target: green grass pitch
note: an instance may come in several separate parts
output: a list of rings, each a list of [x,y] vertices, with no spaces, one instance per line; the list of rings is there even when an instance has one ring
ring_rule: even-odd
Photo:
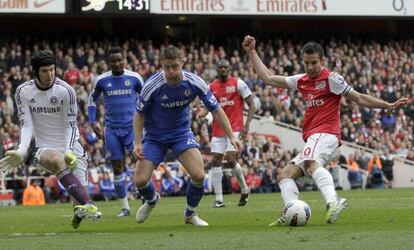
[[[302,192],[300,198],[309,204],[312,210],[312,217],[305,227],[292,227],[284,226],[270,227],[266,226],[275,219],[282,207],[280,193],[268,194],[252,194],[247,207],[237,207],[238,195],[230,195],[224,196],[226,208],[215,209],[210,207],[214,199],[212,195],[205,196],[200,205],[198,211],[201,217],[210,223],[208,228],[199,228],[184,224],[183,213],[185,202],[185,197],[171,198],[163,198],[147,221],[142,224],[137,224],[134,219],[136,210],[139,205],[137,201],[129,202],[132,208],[132,216],[127,218],[116,218],[120,205],[117,201],[97,203],[104,215],[100,222],[84,221],[79,229],[75,230],[70,226],[71,208],[70,204],[55,204],[42,207],[0,207],[0,249],[129,249],[392,249],[414,249],[414,189],[388,189],[386,190],[364,190],[344,191],[339,194],[348,199],[349,208],[342,213],[338,221],[332,225],[325,223],[325,205],[320,192]]]

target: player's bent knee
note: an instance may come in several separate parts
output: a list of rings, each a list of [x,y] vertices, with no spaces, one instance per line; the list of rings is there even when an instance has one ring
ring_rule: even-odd
[[[149,178],[142,178],[142,176],[136,176],[135,174],[134,179],[134,181],[135,185],[139,188],[144,188],[147,184],[149,182]]]
[[[277,183],[285,179],[295,179],[299,176],[298,171],[300,172],[301,171],[294,166],[288,166],[284,168],[283,168],[280,174],[278,175],[276,179]]]
[[[305,164],[305,170],[308,175],[312,176],[315,170],[320,167],[320,164],[316,161],[306,161]]]
[[[215,166],[221,166],[223,157],[221,154],[214,153],[213,155],[212,164]]]
[[[66,163],[63,157],[60,155],[56,153],[47,152],[42,155],[40,163],[41,163],[41,165],[50,170],[56,172],[60,172],[66,169],[67,168]]]
[[[278,175],[276,179],[276,183],[279,184],[282,180],[287,179],[289,179],[287,177],[281,174],[279,175]]]
[[[191,180],[195,183],[199,183],[200,184],[204,183],[205,176],[203,172],[199,173],[197,173],[192,175],[191,177],[190,175]]]

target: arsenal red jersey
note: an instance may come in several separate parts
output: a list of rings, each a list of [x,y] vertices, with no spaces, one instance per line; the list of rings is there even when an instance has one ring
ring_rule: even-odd
[[[335,135],[340,141],[340,103],[342,95],[347,95],[352,89],[341,75],[337,73],[329,71],[328,69],[323,69],[318,77],[314,79],[309,78],[306,74],[302,74],[286,77],[286,82],[289,87],[294,89],[299,90],[305,101],[306,109],[302,125],[303,140],[306,142],[308,137],[316,133],[327,133]]]
[[[221,107],[224,111],[229,119],[233,132],[241,132],[244,126],[243,116],[243,112],[244,98],[248,97],[251,93],[251,91],[247,85],[243,80],[233,77],[229,77],[226,82],[222,82],[221,80],[217,79],[209,85],[211,91],[218,101]],[[221,137],[226,135],[224,130],[222,129],[217,121],[213,120],[213,124],[212,128],[214,137]]]

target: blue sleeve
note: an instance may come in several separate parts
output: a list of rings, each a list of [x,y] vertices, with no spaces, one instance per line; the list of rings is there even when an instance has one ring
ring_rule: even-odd
[[[194,74],[190,73],[189,72],[186,76],[190,81],[196,89],[197,94],[201,100],[202,100],[207,109],[211,112],[213,112],[219,109],[220,105],[217,101],[217,100],[203,79]]]
[[[88,119],[90,125],[91,123],[91,125],[95,123],[96,119],[96,107],[95,105],[92,105],[88,106]]]
[[[136,106],[136,112],[139,113],[145,113],[148,108],[149,107],[151,103],[150,99],[149,98],[146,102],[144,99],[142,96],[143,95],[139,95],[137,99]]]
[[[143,81],[142,78],[138,78],[138,80],[135,85],[135,92],[139,94],[141,93],[143,85]]]
[[[100,95],[102,91],[101,85],[100,85],[98,81],[95,86],[91,92],[88,99],[88,119],[90,124],[94,124],[96,120],[96,102]]]
[[[202,101],[206,107],[210,112],[213,112],[219,109],[220,107],[220,105],[215,97],[209,89],[208,91],[205,95],[204,93],[199,94],[199,96]]]

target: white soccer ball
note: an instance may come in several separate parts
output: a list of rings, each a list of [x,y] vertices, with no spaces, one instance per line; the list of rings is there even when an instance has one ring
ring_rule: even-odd
[[[305,202],[301,200],[294,200],[288,203],[287,203],[282,212],[282,214],[284,217],[286,221],[286,225],[293,226],[302,226],[306,225],[309,220],[311,216],[311,210],[309,205]]]

